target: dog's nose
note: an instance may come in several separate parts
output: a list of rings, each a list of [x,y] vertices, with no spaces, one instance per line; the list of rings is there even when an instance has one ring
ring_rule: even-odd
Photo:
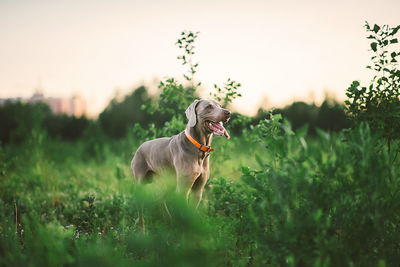
[[[225,110],[224,112],[226,116],[230,116],[231,114],[232,113],[228,110]]]

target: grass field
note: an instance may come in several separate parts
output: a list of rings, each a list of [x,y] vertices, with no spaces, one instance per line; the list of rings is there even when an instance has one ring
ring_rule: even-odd
[[[372,50],[377,54],[371,58],[377,72],[368,89],[355,80],[347,91],[346,114],[337,102],[333,109],[326,100],[318,109],[314,104],[295,103],[280,114],[262,116],[257,120],[236,114],[227,127],[233,133],[230,141],[215,137],[213,143],[215,150],[210,157],[211,172],[202,203],[197,210],[175,191],[175,174],[161,174],[155,183],[143,186],[135,185],[130,172],[130,163],[137,147],[145,140],[175,134],[184,130],[186,123],[185,110],[198,96],[193,78],[198,66],[187,59],[193,55],[195,32],[183,32],[177,42],[184,56],[177,57],[189,68],[185,79],[192,86],[186,87],[173,78],[160,82],[160,98],[149,98],[144,87],[139,88],[120,102],[114,99],[95,121],[51,114],[50,109],[43,104],[6,103],[0,110],[1,127],[0,166],[0,266],[398,266],[400,262],[400,193],[399,76],[396,59],[400,52],[392,52],[389,64],[387,45],[399,43],[395,36],[400,28],[366,24]],[[238,96],[239,83],[229,79],[222,88],[215,85],[215,92],[209,96],[227,106]],[[138,209],[143,205],[146,234],[138,226]],[[318,125],[337,132],[322,131]],[[354,120],[347,124],[348,115]],[[292,120],[295,131],[288,119]]]
[[[130,134],[125,139],[98,142],[94,150],[94,140],[82,140],[74,142],[47,139],[45,133],[35,130],[28,141],[20,145],[1,146],[1,184],[0,264],[4,266],[43,266],[76,265],[121,266],[125,265],[144,266],[281,266],[290,265],[311,266],[377,266],[393,266],[400,261],[399,211],[400,206],[398,161],[392,163],[393,154],[388,154],[383,143],[372,135],[368,127],[364,126],[351,131],[334,134],[319,131],[317,137],[307,137],[305,128],[292,132],[287,124],[278,124],[283,130],[278,134],[265,126],[228,141],[215,138],[214,145],[216,150],[211,157],[211,178],[206,186],[205,199],[197,211],[175,192],[174,185],[168,177],[159,177],[162,182],[142,187],[134,186],[129,167],[131,158],[140,141]],[[147,232],[143,235],[138,228],[137,203],[144,204]],[[168,217],[163,205],[164,200],[172,217]]]

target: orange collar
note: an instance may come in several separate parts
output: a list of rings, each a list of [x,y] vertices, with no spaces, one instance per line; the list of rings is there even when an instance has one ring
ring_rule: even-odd
[[[215,150],[211,147],[206,146],[202,145],[195,140],[189,133],[188,129],[186,129],[185,132],[185,134],[189,141],[191,141],[191,143],[195,145],[200,151],[209,152],[213,151]]]

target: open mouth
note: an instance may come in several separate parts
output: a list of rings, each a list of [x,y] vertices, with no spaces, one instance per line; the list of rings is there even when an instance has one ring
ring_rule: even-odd
[[[208,129],[213,133],[218,136],[223,136],[223,135],[227,138],[225,139],[230,139],[230,137],[223,125],[222,121],[218,122],[219,123],[211,121],[207,120],[209,121],[205,121],[205,124]]]

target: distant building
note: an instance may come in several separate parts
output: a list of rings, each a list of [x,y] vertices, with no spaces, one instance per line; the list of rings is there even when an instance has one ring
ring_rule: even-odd
[[[58,114],[66,114],[71,115],[68,102],[69,102],[68,99],[60,98],[47,98],[47,100],[45,101],[50,107],[53,113]]]
[[[84,100],[81,96],[77,95],[74,95],[70,100],[70,115],[72,115],[76,117],[80,117],[84,115],[86,112],[86,104]]]
[[[68,98],[63,98],[45,97],[44,94],[37,90],[30,98],[20,98],[22,97],[12,98],[0,99],[0,105],[6,104],[4,102],[14,102],[31,103],[42,102],[48,104],[54,114],[66,114],[70,116],[81,117],[86,113],[86,105],[85,101],[82,97],[78,95]]]
[[[39,91],[38,91],[33,94],[33,95],[27,102],[33,103],[38,102],[45,102],[46,98],[45,100],[44,94]]]

